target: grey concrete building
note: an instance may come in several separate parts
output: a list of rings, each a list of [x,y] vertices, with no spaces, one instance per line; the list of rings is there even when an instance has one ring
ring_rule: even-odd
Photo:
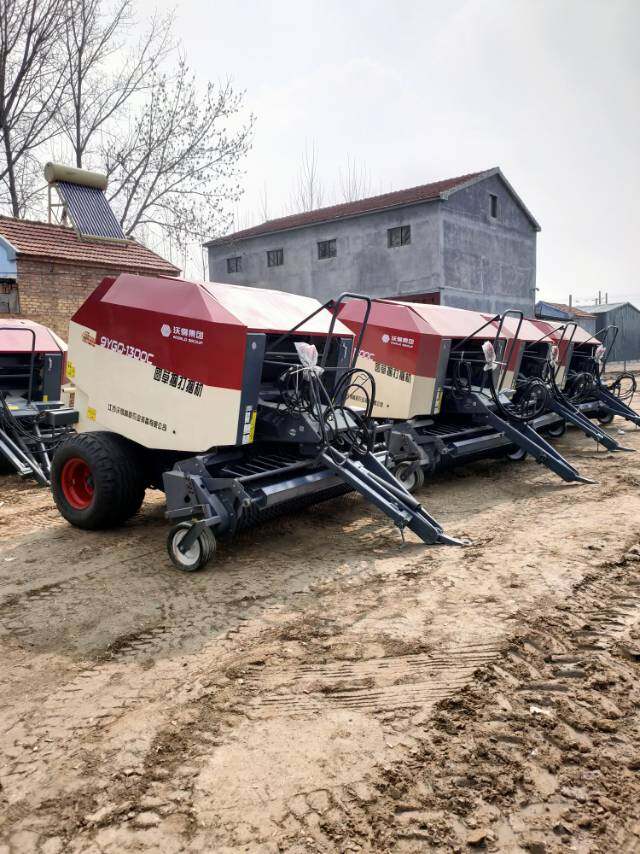
[[[312,296],[323,302],[345,291],[383,297],[396,297],[494,312],[517,307],[532,316],[535,302],[536,262],[536,238],[540,227],[498,167],[493,169],[277,219],[207,242],[210,280],[277,289]]]
[[[618,302],[578,306],[584,311],[595,315],[596,336],[602,340],[605,328],[613,325],[619,329],[613,348],[608,355],[608,362],[617,362],[634,361],[640,359],[640,310],[629,302]]]

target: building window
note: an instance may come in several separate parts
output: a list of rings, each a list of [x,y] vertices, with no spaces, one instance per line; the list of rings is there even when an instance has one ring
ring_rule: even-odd
[[[235,257],[231,257],[226,259],[227,265],[227,274],[240,273],[242,270],[242,259],[240,255]]]
[[[498,199],[497,195],[493,194],[489,194],[490,204],[490,216],[494,219],[498,217]]]
[[[411,227],[407,225],[388,229],[387,233],[388,235],[388,247],[390,248],[402,246],[410,244],[411,240]]]
[[[336,257],[337,254],[336,239],[327,240],[318,242],[318,260],[326,259]]]
[[[270,267],[281,266],[284,262],[284,252],[282,248],[277,249],[269,250],[267,252],[267,266]]]
[[[0,313],[11,314],[20,314],[17,284],[13,282],[0,280]]]

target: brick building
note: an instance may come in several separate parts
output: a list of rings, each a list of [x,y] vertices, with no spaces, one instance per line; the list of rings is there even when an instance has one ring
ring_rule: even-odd
[[[179,269],[155,253],[133,240],[120,241],[91,239],[81,236],[72,228],[61,225],[10,218],[0,216],[0,324],[2,318],[20,316],[40,322],[49,327],[66,340],[69,319],[80,305],[104,277],[116,275],[121,272],[144,274],[179,275]]]

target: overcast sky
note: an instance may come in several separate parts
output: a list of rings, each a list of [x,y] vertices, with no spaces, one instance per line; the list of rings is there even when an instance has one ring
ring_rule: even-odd
[[[270,218],[285,213],[304,147],[315,144],[328,203],[337,195],[338,176],[349,155],[368,169],[374,194],[499,165],[542,226],[538,247],[538,297],[591,301],[600,289],[610,299],[640,299],[637,262],[640,239],[640,0],[341,0],[234,0],[228,4],[206,0],[180,0],[177,10],[177,35],[182,39],[188,61],[201,79],[229,77],[247,93],[247,105],[257,115],[254,148],[246,163],[245,196],[239,210],[242,224],[259,220],[260,196],[266,186]],[[143,0],[142,11],[149,13],[159,2]]]

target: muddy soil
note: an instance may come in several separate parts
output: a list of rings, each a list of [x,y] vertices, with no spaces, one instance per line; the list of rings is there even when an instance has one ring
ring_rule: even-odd
[[[166,532],[161,495],[150,493],[141,513],[118,532],[91,533],[74,530],[59,518],[47,492],[10,476],[0,479],[0,854],[78,852],[393,851],[640,852],[640,454],[606,454],[572,430],[556,444],[597,485],[566,485],[533,462],[483,461],[436,478],[424,487],[420,499],[449,533],[473,540],[469,548],[424,547],[410,534],[405,545],[387,520],[350,495],[264,525],[220,547],[215,568],[192,576],[173,571],[163,550]],[[609,430],[640,452],[640,434],[616,420]]]

